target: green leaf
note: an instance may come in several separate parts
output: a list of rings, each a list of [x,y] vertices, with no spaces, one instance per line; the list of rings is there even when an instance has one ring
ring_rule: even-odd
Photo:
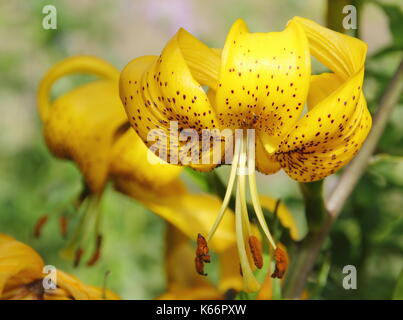
[[[403,300],[403,267],[399,275],[396,287],[395,288],[393,296],[393,300]]]
[[[393,42],[395,46],[403,46],[403,33],[400,31],[402,30],[403,12],[401,8],[397,5],[393,4],[389,4],[378,2],[373,2],[376,4],[382,9],[387,16],[388,17],[389,27],[393,38]]]
[[[370,58],[373,59],[377,59],[382,57],[388,54],[397,52],[401,52],[403,49],[403,44],[391,44],[393,45],[386,46],[384,47],[372,54]]]
[[[378,185],[383,186],[390,184],[398,186],[403,186],[403,157],[393,156],[385,154],[381,154],[376,156],[372,159],[371,164],[368,171],[372,178]]]
[[[192,181],[196,183],[203,191],[208,192],[210,191],[210,188],[208,182],[206,178],[205,173],[203,173],[187,167],[186,169],[185,167],[185,173],[190,177]]]

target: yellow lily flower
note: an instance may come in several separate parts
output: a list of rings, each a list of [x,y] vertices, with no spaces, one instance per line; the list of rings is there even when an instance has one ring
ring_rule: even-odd
[[[259,286],[252,272],[250,253],[254,251],[246,203],[246,183],[244,174],[237,175],[237,170],[248,173],[250,194],[257,218],[269,242],[275,251],[279,266],[284,264],[285,254],[274,242],[264,218],[255,183],[255,169],[268,175],[282,168],[292,178],[301,182],[308,182],[322,179],[335,172],[349,162],[360,148],[371,128],[371,119],[362,90],[366,45],[360,40],[332,31],[304,18],[294,17],[283,32],[250,33],[243,20],[237,20],[232,26],[222,51],[210,48],[182,29],[166,45],[160,56],[145,56],[132,60],[122,72],[120,78],[120,96],[132,126],[145,143],[166,161],[192,167],[198,170],[207,171],[217,167],[216,161],[211,161],[212,151],[203,147],[204,130],[227,129],[257,132],[255,136],[236,135],[232,155],[232,167],[226,195],[215,222],[207,237],[207,242],[211,240],[226,211],[234,184],[237,180],[235,220],[239,254],[246,291],[257,291]],[[196,148],[196,157],[188,158],[189,145],[175,134],[175,128],[179,133],[192,128],[198,135],[197,141],[191,141],[191,148]],[[319,75],[311,75],[310,55],[316,58],[333,72]],[[198,254],[201,262],[210,257],[202,252],[207,247],[201,240]],[[219,149],[227,150],[226,141],[219,139]],[[272,276],[281,277],[283,273],[276,270]],[[303,115],[303,107],[308,102],[308,112]]]
[[[90,286],[82,283],[75,277],[58,270],[56,274],[56,289],[45,289],[43,285],[43,280],[46,275],[43,271],[45,265],[41,257],[30,247],[4,234],[0,234],[0,300],[99,300],[103,299],[114,300],[121,299],[116,294],[109,290]]]
[[[154,191],[176,179],[181,171],[181,167],[165,164],[156,164],[140,170],[139,165],[145,161],[148,150],[127,123],[127,118],[118,95],[118,81],[119,71],[108,63],[95,57],[87,56],[76,56],[64,60],[52,67],[44,77],[40,85],[38,93],[38,106],[41,118],[44,124],[44,134],[46,142],[50,150],[56,157],[71,160],[76,163],[83,176],[86,187],[80,200],[86,207],[85,218],[94,213],[99,221],[99,214],[98,205],[107,181],[122,178],[136,181],[138,185],[150,191]],[[84,73],[96,75],[103,78],[81,86],[67,93],[51,102],[49,98],[52,85],[63,76],[76,73]],[[75,254],[77,264],[81,258],[85,233],[89,219],[84,218],[65,254],[71,256]],[[96,250],[87,264],[91,265],[98,260],[102,238],[100,234],[99,223],[96,221]],[[38,234],[46,219],[39,219],[36,232]]]

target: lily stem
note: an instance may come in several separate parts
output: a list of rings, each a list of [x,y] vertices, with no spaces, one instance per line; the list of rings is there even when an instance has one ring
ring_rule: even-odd
[[[307,183],[300,183],[299,186],[304,198],[305,208],[305,214],[307,219],[309,230],[316,232],[321,229],[326,218],[326,214],[324,201],[323,196],[323,180]]]
[[[293,259],[286,281],[284,292],[285,298],[296,299],[300,297],[312,269],[319,254],[323,244],[329,233],[333,224],[337,218],[351,193],[359,180],[364,173],[370,158],[374,151],[396,104],[403,90],[403,61],[402,59],[397,69],[380,100],[378,109],[373,119],[373,125],[365,143],[357,156],[344,171],[337,185],[325,203],[324,213],[326,214],[326,218],[320,231],[310,231],[306,237],[300,244],[297,253]]]

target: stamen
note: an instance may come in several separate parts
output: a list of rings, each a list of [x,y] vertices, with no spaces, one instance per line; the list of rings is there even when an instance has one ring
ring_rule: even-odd
[[[195,262],[196,271],[201,275],[205,276],[207,275],[204,271],[204,263],[210,263],[210,259],[209,250],[207,243],[207,242],[204,237],[200,234],[198,234],[197,243],[196,253]]]
[[[237,187],[236,202],[235,208],[236,230],[236,235],[238,252],[240,260],[241,268],[244,284],[244,291],[249,292],[254,292],[259,290],[260,285],[257,281],[252,272],[247,255],[245,247],[245,243],[243,234],[242,215],[242,210],[240,200],[240,191]]]
[[[94,227],[97,237],[96,235],[95,246],[95,250],[92,256],[88,262],[87,261],[87,266],[92,266],[100,259],[101,255],[101,246],[103,238],[101,234],[101,224],[102,216],[101,212],[98,208],[96,211],[95,222],[95,229]]]
[[[78,248],[75,252],[75,256],[73,265],[74,267],[78,267],[79,264],[81,260],[81,258],[84,252],[82,248]]]
[[[228,206],[231,196],[235,180],[241,149],[241,145],[242,141],[241,138],[235,135],[235,141],[234,154],[232,162],[230,175],[229,177],[228,184],[225,196],[221,207],[213,226],[210,231],[207,237],[207,241],[210,241],[217,229],[219,225],[223,218],[225,212]]]
[[[37,221],[34,228],[34,236],[35,238],[39,238],[40,237],[43,226],[45,225],[48,220],[48,216],[47,215],[43,215],[45,216],[40,217]]]
[[[263,263],[262,248],[261,244],[257,237],[253,236],[250,236],[249,239],[249,245],[250,249],[254,262],[255,266],[259,269],[261,269],[263,267]]]
[[[281,248],[277,247],[275,251],[274,257],[276,262],[275,266],[275,270],[271,276],[273,278],[277,278],[282,279],[284,275],[288,265],[288,261],[287,257],[285,253]]]
[[[264,218],[263,212],[260,203],[257,190],[255,172],[255,153],[249,151],[254,150],[254,142],[251,136],[248,134],[248,162],[249,184],[251,197],[256,216],[267,238],[274,249],[278,248],[277,247],[274,241]]]
[[[100,234],[99,229],[99,215],[100,211],[99,208],[99,204],[102,194],[92,194],[84,200],[82,204],[79,209],[81,217],[77,227],[76,227],[70,240],[68,244],[62,251],[61,255],[68,259],[73,259],[77,260],[77,253],[80,249],[77,250],[77,248],[83,248],[88,241],[88,238],[91,234],[91,228],[94,228],[95,234]],[[94,221],[95,219],[95,228],[93,227]]]
[[[101,255],[101,252],[102,238],[103,240],[102,235],[97,235],[96,239],[95,250],[92,256],[87,263],[87,266],[93,266],[99,259]]]
[[[68,220],[66,216],[64,215],[59,218],[59,224],[61,236],[64,238],[66,238],[67,234],[67,230]]]

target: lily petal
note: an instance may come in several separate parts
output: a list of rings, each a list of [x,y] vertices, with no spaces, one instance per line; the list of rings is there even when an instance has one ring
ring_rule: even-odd
[[[284,31],[267,33],[250,33],[244,21],[238,19],[231,28],[223,50],[219,86],[217,90],[217,112],[220,118],[220,124],[232,128],[253,127],[261,131],[263,144],[270,150],[275,147],[280,138],[295,122],[300,114],[308,92],[310,75],[310,56],[306,37],[301,27],[295,23],[290,23]]]
[[[77,278],[71,275],[61,271],[57,272],[58,287],[65,291],[66,296],[71,298],[75,300],[118,300],[121,298],[111,291],[107,289],[98,288],[96,287],[87,285],[83,283]]]
[[[313,56],[319,60],[323,64],[343,79],[345,79],[358,72],[362,69],[366,54],[367,46],[364,42],[358,39],[332,30],[324,27],[309,19],[298,17],[294,17],[290,22],[290,23],[294,22],[301,25],[308,37],[310,50]]]
[[[110,174],[111,178],[124,177],[128,180],[135,181],[144,188],[151,192],[159,190],[178,178],[183,167],[171,165],[167,163],[163,163],[155,154],[150,151],[141,139],[131,127],[114,143],[111,157]]]
[[[234,290],[237,292],[243,290],[243,281],[242,277],[240,273],[240,265],[236,262],[240,260],[239,259],[238,250],[235,244],[222,252],[218,255],[220,266],[220,274],[218,286],[219,290],[224,293],[230,290]]]
[[[309,20],[297,17],[291,20],[301,25],[307,34],[311,51],[315,57],[336,73],[321,75],[312,79],[313,84],[310,94],[310,103],[314,105],[306,115],[299,120],[281,143],[276,155],[284,170],[295,180],[305,182],[319,180],[335,172],[349,162],[358,151],[363,143],[371,127],[371,119],[362,90],[366,44],[359,40],[327,29]],[[317,84],[321,81],[321,85]]]
[[[343,79],[333,73],[325,73],[318,75],[312,75],[311,80],[310,86],[310,90],[308,96],[308,110],[312,110],[320,102],[326,98],[338,88],[342,85]]]
[[[13,238],[0,234],[0,299],[3,292],[11,288],[21,285],[27,284],[41,277],[44,263],[41,257],[31,248]]]
[[[179,181],[175,181],[161,190],[162,193],[150,192],[131,180],[121,178],[115,180],[115,186],[121,192],[137,200],[142,203],[150,210],[163,218],[185,234],[189,239],[196,239],[198,233],[207,234],[210,228],[213,224],[217,213],[221,206],[221,201],[216,197],[206,194],[192,194],[188,192],[183,184]],[[216,234],[209,244],[209,247],[216,252],[220,253],[232,246],[235,242],[234,227],[234,221],[232,213],[227,211],[218,229]]]
[[[218,127],[215,111],[211,105],[202,85],[207,85],[215,89],[220,60],[219,55],[181,28],[176,35],[168,42],[160,57],[140,57],[129,63],[121,73],[120,84],[120,95],[132,125],[141,138],[150,146],[153,144],[148,137],[151,129],[159,129],[162,135],[169,138],[169,142],[159,142],[163,153],[158,155],[166,161],[172,163],[169,145],[175,146],[179,144],[184,146],[184,141],[180,140],[178,136],[170,131],[171,121],[177,121],[179,134],[184,129],[195,129],[200,138],[202,129]],[[213,164],[194,166],[198,169],[211,170],[214,166]],[[175,160],[181,161],[182,157],[175,156]],[[198,153],[202,155],[202,149]]]
[[[84,284],[73,276],[57,270],[57,288],[54,290],[44,290],[44,294],[42,298],[34,291],[29,288],[36,281],[42,281],[44,263],[41,257],[30,247],[4,234],[0,234],[0,298],[13,299],[38,300],[43,298],[47,300],[69,300],[74,299],[79,300],[120,299],[118,296],[109,290],[105,290]]]
[[[276,172],[281,168],[280,164],[275,157],[267,152],[260,138],[260,136],[256,137],[256,169],[260,172],[261,172],[265,174],[271,174]]]
[[[43,116],[44,126],[44,133],[47,145],[51,151],[56,157],[73,160],[78,166],[84,176],[85,180],[91,191],[100,192],[106,183],[110,149],[112,145],[115,131],[127,119],[119,98],[117,81],[119,72],[107,63],[97,58],[82,56],[66,59],[52,67],[41,82],[38,95],[38,106]],[[51,86],[57,79],[65,75],[82,72],[103,75],[111,80],[99,80],[79,87],[56,99],[53,103],[49,102],[49,98]]]

